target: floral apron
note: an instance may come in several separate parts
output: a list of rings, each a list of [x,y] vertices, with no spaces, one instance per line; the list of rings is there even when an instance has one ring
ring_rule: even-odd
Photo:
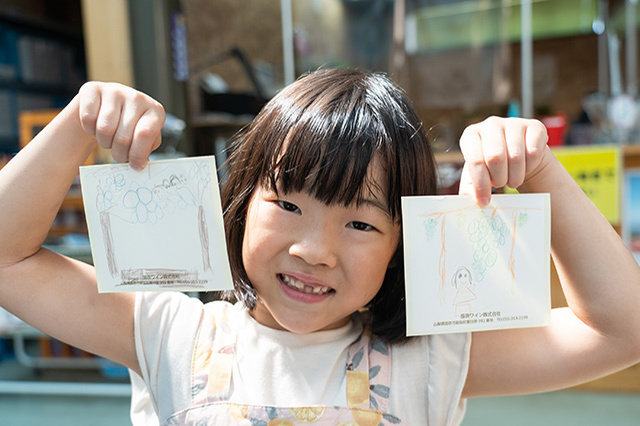
[[[229,403],[228,398],[235,354],[235,335],[231,331],[225,318],[218,318],[205,314],[205,329],[201,330],[195,347],[191,378],[192,407],[174,414],[162,423],[166,426],[181,425],[236,425],[259,426],[288,426],[314,424],[319,425],[358,426],[405,425],[401,420],[387,412],[389,398],[391,365],[390,348],[384,339],[373,336],[368,325],[360,337],[350,346],[346,368],[347,407],[326,406],[286,407],[258,406]]]

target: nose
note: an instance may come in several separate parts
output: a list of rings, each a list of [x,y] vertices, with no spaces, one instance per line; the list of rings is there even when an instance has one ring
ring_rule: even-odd
[[[329,226],[319,224],[311,225],[300,229],[295,232],[294,240],[290,246],[289,250],[289,254],[304,260],[308,265],[318,266],[335,267],[338,259],[337,252],[339,242],[339,238],[336,232],[331,230]]]

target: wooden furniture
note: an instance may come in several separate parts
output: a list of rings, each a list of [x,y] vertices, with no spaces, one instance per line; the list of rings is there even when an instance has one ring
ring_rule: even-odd
[[[134,82],[133,59],[131,45],[128,2],[124,0],[112,0],[108,1],[94,0],[81,0],[81,4],[86,51],[88,76],[90,80],[118,82],[132,87]]]

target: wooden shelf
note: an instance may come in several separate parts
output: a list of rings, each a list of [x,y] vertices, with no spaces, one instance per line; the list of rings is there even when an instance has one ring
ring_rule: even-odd
[[[82,195],[78,192],[77,194],[70,192],[68,196],[64,199],[62,204],[61,209],[70,209],[81,210],[84,208],[82,199]]]
[[[461,151],[451,151],[449,152],[438,152],[434,154],[437,163],[464,163],[464,158]]]
[[[223,113],[202,113],[193,116],[190,123],[193,127],[222,127],[226,126],[235,127],[241,127],[249,124],[256,117],[252,115],[235,115]]]
[[[640,167],[640,145],[635,144],[633,145],[628,145],[624,146],[623,150],[624,162],[624,168],[635,168]]]

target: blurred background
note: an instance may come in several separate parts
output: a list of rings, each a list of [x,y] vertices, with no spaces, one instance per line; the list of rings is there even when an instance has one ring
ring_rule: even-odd
[[[533,117],[545,122],[555,154],[634,251],[640,254],[640,107],[638,95],[638,0],[88,0],[0,0],[0,168],[75,95],[86,80],[115,81],[136,87],[160,101],[168,113],[163,142],[155,157],[215,154],[219,166],[223,166],[228,140],[247,123],[276,92],[302,74],[323,67],[354,67],[386,73],[406,90],[422,119],[438,158],[440,193],[456,193],[462,159],[456,143],[465,126],[491,115]],[[59,424],[128,424],[130,385],[125,369],[54,341],[0,309],[0,425]],[[640,425],[640,365],[568,391],[518,397],[471,400],[464,425],[550,424],[581,425]],[[50,233],[49,247],[91,263],[79,190],[74,184]],[[552,304],[559,307],[565,303],[554,272],[552,276]],[[98,150],[90,162],[108,162],[108,157]]]

